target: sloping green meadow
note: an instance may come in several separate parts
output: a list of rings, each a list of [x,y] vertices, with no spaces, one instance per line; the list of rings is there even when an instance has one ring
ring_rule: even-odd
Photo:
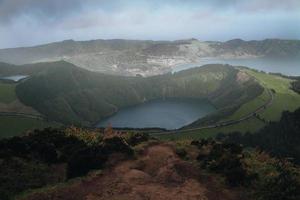
[[[219,127],[215,128],[196,131],[186,132],[175,134],[171,134],[161,135],[157,137],[168,140],[192,139],[196,139],[214,137],[219,133],[241,132],[244,133],[249,132],[253,133],[259,130],[266,125],[267,122],[272,121],[279,121],[283,111],[294,111],[300,107],[300,95],[295,92],[291,89],[291,84],[293,80],[279,76],[255,71],[248,69],[243,70],[248,74],[256,78],[256,79],[264,88],[275,91],[273,94],[273,102],[263,111],[259,115],[260,119],[256,118],[252,118],[248,120],[239,123],[224,127]],[[221,121],[236,120],[254,111],[259,107],[265,104],[266,101],[270,98],[266,90],[261,94],[261,95],[243,105],[235,112]]]

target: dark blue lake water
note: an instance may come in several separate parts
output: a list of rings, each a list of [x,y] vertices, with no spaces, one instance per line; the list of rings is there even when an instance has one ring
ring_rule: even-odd
[[[176,129],[189,124],[200,118],[201,118],[215,111],[216,110],[209,102],[204,100],[186,99],[168,99],[166,100],[155,100],[134,106],[129,107],[122,109],[112,116],[105,119],[98,123],[97,127],[105,127],[110,124],[114,127],[128,127],[135,128],[156,127],[170,129]]]

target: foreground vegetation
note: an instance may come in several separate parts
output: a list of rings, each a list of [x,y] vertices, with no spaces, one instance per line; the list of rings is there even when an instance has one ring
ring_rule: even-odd
[[[123,160],[133,160],[146,151],[147,146],[155,146],[159,149],[166,145],[172,147],[182,162],[175,165],[173,173],[177,173],[184,177],[188,174],[195,174],[194,180],[203,180],[203,176],[216,181],[214,185],[217,193],[228,187],[233,193],[240,192],[245,199],[279,200],[286,199],[298,199],[300,194],[298,189],[300,185],[299,167],[284,159],[273,158],[265,152],[254,150],[245,150],[237,143],[218,142],[214,140],[199,140],[175,143],[164,143],[154,140],[143,134],[115,132],[111,128],[107,128],[103,133],[98,130],[87,130],[73,127],[65,129],[46,129],[42,131],[34,131],[25,136],[6,139],[0,141],[0,196],[3,200],[12,198],[23,192],[19,199],[58,199],[60,192],[67,191],[77,193],[71,189],[80,183],[80,179],[73,179],[77,177],[87,176],[84,182],[93,182],[93,187],[97,186],[96,180],[101,181],[101,174],[94,173],[87,175],[91,170],[111,169],[119,162]],[[169,187],[173,184],[178,185],[177,179],[168,178]],[[136,168],[141,170],[143,165],[139,164]],[[202,179],[196,179],[200,172]],[[98,178],[88,178],[94,175]],[[111,184],[109,181],[103,184]],[[80,198],[73,195],[75,199]],[[115,161],[112,164],[112,157]],[[120,156],[115,157],[116,153]]]
[[[274,200],[293,199],[298,199],[300,195],[299,187],[300,189],[300,172],[298,167],[285,160],[280,160],[270,157],[267,153],[256,151],[249,151],[243,150],[242,146],[234,143],[222,143],[206,140],[199,141],[194,141],[190,144],[197,146],[200,150],[197,160],[201,163],[201,167],[210,171],[223,175],[227,183],[232,186],[246,186],[250,199]]]
[[[300,141],[300,108],[293,112],[284,112],[279,122],[272,122],[258,132],[254,134],[249,133],[243,134],[239,132],[235,132],[227,135],[221,134],[217,137],[226,141],[234,142],[243,144],[246,146],[254,147],[258,146],[264,150],[276,156],[281,157],[288,157],[292,159],[297,163],[300,163],[300,151],[299,147]]]
[[[109,155],[114,152],[121,152],[129,156],[133,154],[131,147],[121,138],[117,137],[102,139],[102,135],[96,132],[82,130],[74,128],[64,130],[54,129],[46,129],[42,131],[37,130],[25,136],[6,139],[0,141],[0,180],[0,199],[9,199],[19,193],[28,189],[38,188],[49,184],[53,184],[64,181],[68,179],[84,175],[89,171],[93,169],[97,169],[103,167]]]

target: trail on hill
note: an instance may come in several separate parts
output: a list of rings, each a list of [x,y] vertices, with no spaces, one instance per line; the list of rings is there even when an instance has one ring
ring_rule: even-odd
[[[90,200],[127,200],[131,199],[140,200],[217,200],[221,199],[226,200],[233,200],[242,198],[237,191],[223,187],[219,187],[215,177],[202,174],[200,169],[195,165],[179,158],[175,152],[174,148],[167,144],[156,144],[146,148],[138,155],[136,159],[123,161],[108,169],[103,171],[103,173],[90,179],[73,184],[64,188],[56,189],[48,193],[33,194],[25,199],[34,200],[56,200],[60,199],[69,200],[79,200],[83,199]]]

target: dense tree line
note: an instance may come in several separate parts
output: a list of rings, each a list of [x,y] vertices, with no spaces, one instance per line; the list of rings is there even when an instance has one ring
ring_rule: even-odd
[[[300,150],[299,146],[300,142],[300,108],[293,112],[283,112],[280,121],[276,122],[272,122],[262,129],[257,133],[253,134],[249,133],[243,134],[237,132],[230,134],[219,134],[218,138],[227,141],[231,142],[240,143],[246,146],[254,147],[258,147],[276,156],[281,157],[289,157],[294,160],[295,163],[300,163]]]

